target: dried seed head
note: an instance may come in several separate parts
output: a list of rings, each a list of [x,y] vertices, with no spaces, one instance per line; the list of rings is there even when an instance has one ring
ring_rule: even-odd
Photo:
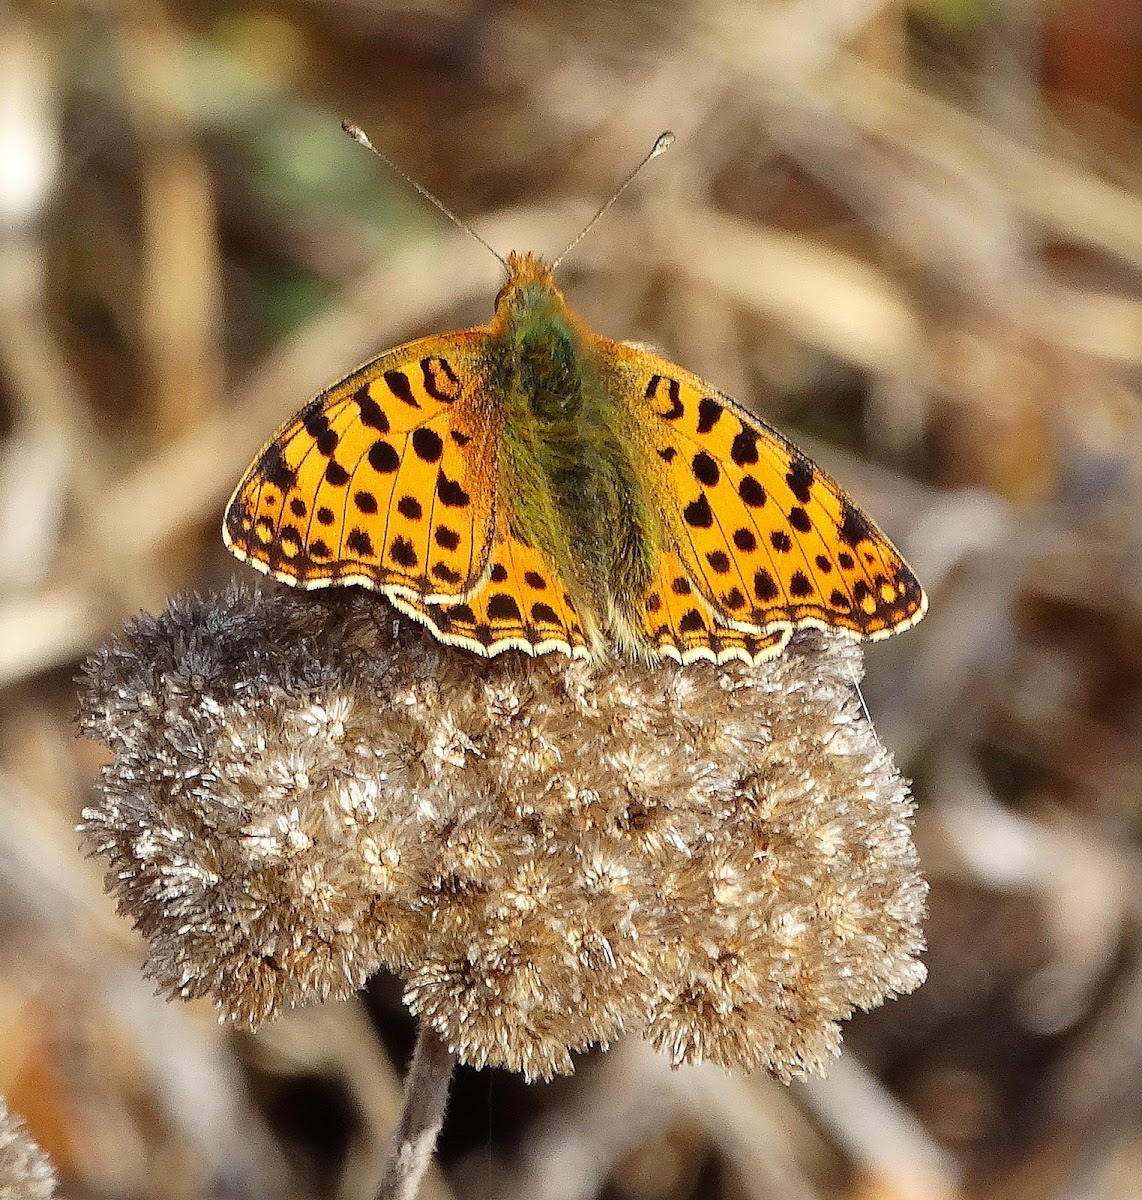
[[[56,1172],[47,1155],[30,1137],[22,1121],[8,1109],[4,1100],[0,1097],[0,1200],[49,1200],[56,1195]]]
[[[86,666],[83,729],[112,748],[98,803],[84,813],[87,844],[108,862],[108,886],[148,940],[148,970],[167,993],[210,997],[230,1019],[253,1026],[287,1005],[351,992],[381,965],[403,978],[407,1003],[471,1065],[502,1065],[534,1077],[572,1070],[572,1051],[642,1032],[679,1063],[707,1059],[729,1066],[764,1066],[781,1078],[820,1069],[840,1044],[838,1020],[922,982],[920,922],[925,896],[907,826],[908,792],[851,694],[861,652],[849,641],[813,632],[797,636],[782,656],[759,667],[608,665],[506,654],[489,661],[439,645],[418,627],[399,626],[378,596],[351,591],[322,595],[234,589],[221,598],[174,602],[160,618],[140,618]]]

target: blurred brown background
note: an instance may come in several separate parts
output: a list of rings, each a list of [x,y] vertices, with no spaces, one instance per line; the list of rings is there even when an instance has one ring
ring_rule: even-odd
[[[599,332],[654,343],[792,434],[848,487],[901,545],[932,596],[919,629],[869,649],[866,695],[884,742],[916,780],[917,836],[932,887],[928,984],[847,1028],[846,1053],[826,1082],[792,1086],[705,1070],[673,1072],[636,1042],[584,1059],[575,1078],[529,1087],[505,1073],[460,1073],[429,1197],[612,1200],[1142,1196],[1142,948],[1138,904],[1142,823],[1142,441],[1142,11],[1134,0],[772,0],[470,0],[84,5],[61,0],[0,9],[0,1089],[59,1165],[67,1198],[364,1198],[393,1117],[412,1032],[393,983],[378,978],[361,1001],[300,1012],[252,1037],[218,1027],[209,1008],[158,1001],[138,972],[142,947],[107,899],[73,832],[102,752],[73,738],[76,666],[133,613],[242,572],[220,546],[221,509],[242,468],[280,420],[367,356],[408,337],[487,319],[501,268],[337,127],[347,117],[498,247],[557,253],[665,127],[679,137],[560,269],[569,299]]]

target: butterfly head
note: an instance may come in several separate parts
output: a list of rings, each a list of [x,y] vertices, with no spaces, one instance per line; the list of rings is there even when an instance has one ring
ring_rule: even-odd
[[[571,315],[564,297],[555,282],[550,267],[543,259],[531,252],[524,253],[512,252],[507,259],[509,278],[496,296],[496,317],[504,326],[510,326],[533,322],[537,319],[556,316],[568,319]]]

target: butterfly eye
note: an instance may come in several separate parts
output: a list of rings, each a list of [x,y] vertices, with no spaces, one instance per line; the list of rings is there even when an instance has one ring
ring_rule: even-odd
[[[509,280],[498,292],[495,298],[495,308],[497,312],[509,293],[513,288],[513,281]]]

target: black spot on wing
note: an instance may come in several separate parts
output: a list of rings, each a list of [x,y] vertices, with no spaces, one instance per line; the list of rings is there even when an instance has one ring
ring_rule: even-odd
[[[695,478],[702,484],[708,487],[716,486],[720,477],[720,470],[716,461],[704,450],[694,455],[691,466]]]
[[[706,495],[702,494],[695,500],[687,505],[683,512],[683,517],[687,524],[695,528],[711,528],[714,523],[714,517]]]
[[[413,394],[408,377],[401,370],[390,370],[385,372],[383,377],[389,389],[396,398],[411,407],[419,409],[420,405]]]
[[[410,569],[416,567],[419,562],[419,557],[411,542],[402,536],[396,536],[389,547],[390,558],[399,565]]]
[[[441,403],[451,403],[458,398],[462,390],[460,380],[450,364],[444,357],[431,356],[422,359],[420,364],[422,372],[424,389],[432,397]]]
[[[810,461],[802,456],[797,456],[792,459],[791,467],[786,476],[786,481],[795,497],[803,504],[809,501],[815,474],[814,466]]]
[[[400,462],[400,456],[392,444],[382,439],[378,439],[371,445],[367,455],[368,461],[373,470],[381,474],[390,474],[398,469]]]
[[[470,503],[470,496],[457,481],[449,479],[441,468],[438,473],[437,488],[437,493],[444,506],[466,508]]]
[[[460,573],[456,571],[444,564],[437,562],[431,569],[432,576],[447,584],[452,585],[459,583],[462,577]]]
[[[276,443],[271,443],[260,456],[258,467],[258,474],[267,482],[285,491],[292,487],[296,480],[296,471],[290,467],[283,457],[280,446]]]
[[[487,615],[494,620],[504,620],[521,621],[522,617],[516,600],[511,596],[505,593],[496,593],[489,598],[487,606]]]
[[[867,518],[850,502],[846,500],[843,507],[841,520],[838,527],[839,536],[843,542],[854,549],[862,542],[871,540],[871,529]]]
[[[689,609],[682,617],[679,622],[679,631],[683,633],[699,632],[706,628],[706,624],[700,612],[695,609]]]
[[[780,594],[780,590],[769,571],[764,568],[759,568],[754,574],[754,592],[757,599],[764,603],[771,602]]]
[[[315,442],[319,452],[326,457],[330,457],[336,447],[338,436],[330,427],[329,419],[320,402],[313,402],[303,411],[302,424],[304,429]]]
[[[791,575],[789,589],[792,596],[799,598],[804,598],[814,594],[815,588],[803,571],[797,570]]]
[[[367,384],[360,387],[353,393],[352,398],[357,405],[361,422],[365,427],[383,434],[389,432],[390,425],[386,415],[380,406],[372,397]]]
[[[419,521],[423,516],[423,508],[420,501],[416,497],[409,495],[403,495],[397,503],[397,511],[408,520]]]
[[[365,530],[358,528],[353,528],[346,539],[346,545],[349,551],[361,557],[373,557],[374,549],[371,539]]]
[[[327,464],[324,476],[327,482],[334,487],[342,487],[349,483],[350,476],[349,472],[339,463],[335,459],[331,459]]]
[[[812,523],[807,513],[804,508],[795,505],[790,511],[788,517],[790,525],[799,532],[806,533],[810,532],[812,528]]]
[[[697,430],[698,434],[707,434],[716,426],[724,411],[724,407],[718,402],[705,396],[699,403]]]
[[[665,379],[656,373],[649,380],[645,395],[648,400],[656,399],[661,385],[665,382],[667,386],[667,395],[671,403],[670,408],[658,415],[669,421],[677,421],[684,413],[684,406],[680,397],[680,385],[677,379]]]
[[[413,449],[419,458],[428,463],[434,463],[440,460],[443,453],[443,442],[440,436],[433,430],[427,427],[420,427],[413,432],[412,440]]]
[[[731,457],[734,463],[739,466],[745,466],[757,463],[759,458],[757,447],[758,435],[756,431],[751,428],[743,426],[739,433],[735,436],[731,445]]]
[[[760,482],[751,475],[746,474],[741,480],[738,487],[739,495],[745,504],[751,507],[758,508],[763,507],[767,501],[767,494]]]

